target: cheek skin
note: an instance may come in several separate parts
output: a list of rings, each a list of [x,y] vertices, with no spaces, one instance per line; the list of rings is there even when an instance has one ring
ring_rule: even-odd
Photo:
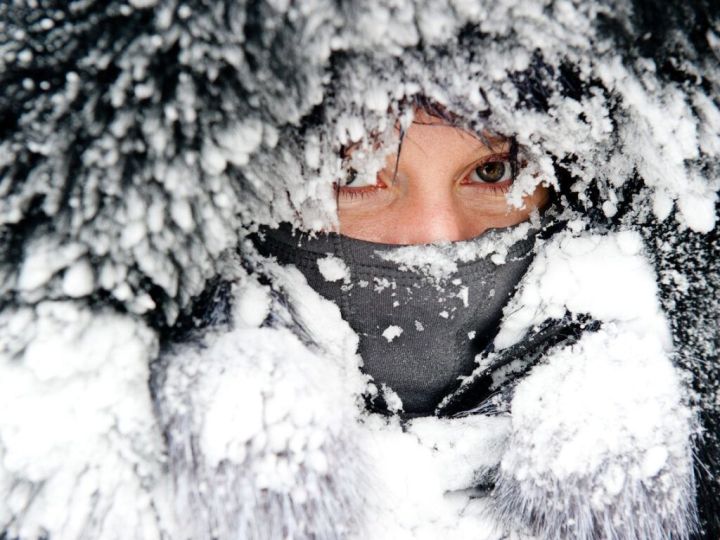
[[[524,198],[525,205],[519,209],[508,204],[504,193],[488,193],[480,195],[476,193],[471,197],[463,196],[463,189],[477,189],[475,188],[460,188],[455,194],[451,203],[442,207],[428,207],[414,201],[406,202],[401,197],[379,204],[359,204],[354,207],[345,208],[341,205],[339,209],[340,232],[348,237],[374,242],[392,244],[416,244],[443,241],[458,241],[471,239],[491,228],[508,227],[526,221],[534,210],[543,208],[549,200],[549,188],[539,185],[534,192]]]
[[[490,194],[482,197],[464,198],[464,206],[471,215],[466,219],[487,223],[488,227],[499,226],[509,226],[517,224],[529,219],[531,213],[535,210],[543,209],[548,203],[550,196],[549,188],[538,184],[533,193],[523,196],[523,205],[519,208],[507,202],[506,193]]]
[[[339,232],[344,235],[354,238],[371,242],[386,243],[401,243],[398,241],[393,241],[393,239],[400,239],[402,230],[401,225],[398,221],[396,213],[384,213],[376,211],[348,210],[344,211],[341,209],[338,213],[340,227]]]

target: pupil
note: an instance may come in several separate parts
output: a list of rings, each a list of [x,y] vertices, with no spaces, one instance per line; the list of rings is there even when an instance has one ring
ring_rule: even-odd
[[[503,178],[505,171],[505,162],[492,162],[483,165],[478,172],[480,177],[487,182],[496,182]]]

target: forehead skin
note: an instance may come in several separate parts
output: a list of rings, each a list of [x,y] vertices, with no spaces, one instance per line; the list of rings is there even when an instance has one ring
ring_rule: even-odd
[[[441,157],[448,165],[456,165],[463,168],[481,158],[491,154],[508,152],[510,144],[506,137],[483,133],[481,137],[464,129],[449,124],[444,120],[420,110],[415,115],[413,122],[404,135],[401,149],[400,160],[410,167],[415,163],[422,165],[426,159],[436,160]],[[394,155],[392,161],[398,158]]]

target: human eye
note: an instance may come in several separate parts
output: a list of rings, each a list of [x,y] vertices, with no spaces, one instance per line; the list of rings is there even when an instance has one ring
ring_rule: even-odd
[[[362,174],[353,168],[349,168],[347,174],[335,184],[335,188],[339,196],[350,198],[367,196],[387,187],[380,177],[380,173],[376,175]]]
[[[374,136],[365,145],[359,142],[341,149],[341,156],[344,162],[343,173],[333,185],[339,198],[350,199],[358,197],[364,197],[377,194],[388,185],[382,179],[385,175],[385,169],[373,172],[374,167],[368,166],[373,161],[373,157],[380,147],[380,143]]]
[[[509,155],[491,155],[475,166],[464,179],[463,184],[476,184],[509,187],[514,179],[515,173],[515,166]]]
[[[367,174],[363,174],[352,168],[349,168],[346,175],[335,183],[335,188],[337,189],[342,193],[360,192],[387,187],[381,179],[379,174],[373,175]]]

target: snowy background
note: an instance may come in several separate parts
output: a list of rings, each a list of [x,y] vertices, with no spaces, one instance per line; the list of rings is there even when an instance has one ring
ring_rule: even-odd
[[[604,350],[620,342],[624,352],[604,358],[597,376],[640,386],[648,371],[613,376],[613,361],[633,350],[647,356],[658,383],[617,408],[649,402],[664,404],[641,415],[642,423],[660,422],[640,445],[651,451],[656,433],[674,433],[682,439],[646,463],[646,474],[676,458],[680,469],[690,428],[700,462],[697,482],[712,501],[718,495],[718,340],[720,253],[716,224],[720,181],[720,17],[708,1],[675,6],[641,2],[410,0],[335,1],[15,0],[0,3],[0,527],[12,537],[152,538],[176,528],[169,506],[198,504],[194,484],[175,486],[183,503],[171,502],[169,470],[184,468],[188,455],[167,450],[173,433],[190,424],[201,434],[208,471],[196,471],[198,483],[230,454],[239,464],[265,425],[251,423],[255,387],[246,380],[248,371],[291,382],[276,410],[279,426],[292,415],[292,380],[320,382],[308,409],[336,409],[338,415],[318,420],[327,439],[300,441],[304,478],[322,494],[324,472],[346,467],[322,460],[366,443],[367,460],[388,455],[377,475],[392,480],[409,442],[395,431],[371,440],[356,424],[355,397],[366,385],[357,368],[356,335],[294,273],[259,261],[243,238],[260,225],[289,221],[308,231],[336,226],[333,181],[349,172],[340,149],[359,143],[353,167],[370,176],[396,146],[395,120],[409,117],[412,97],[421,95],[443,105],[470,125],[516,136],[527,165],[509,196],[515,201],[541,180],[555,187],[570,225],[567,238],[555,237],[533,267],[500,336],[508,347],[532,326],[567,310],[589,314],[621,328],[592,346]],[[209,350],[231,366],[195,379],[200,361],[175,347],[209,319],[242,337],[218,337]],[[418,503],[388,490],[401,532],[422,513],[434,515],[428,537],[449,526],[432,495]],[[570,382],[557,358],[521,396],[514,422],[538,423],[532,404],[538,387]],[[321,342],[321,355],[339,358],[332,376],[313,354],[297,369],[285,357],[305,358],[303,344],[293,332],[267,336],[292,320]],[[245,478],[223,477],[231,492],[263,486],[282,494],[287,486],[270,461]],[[253,530],[253,509],[220,520],[222,500],[207,503],[216,530]],[[362,489],[354,485],[331,492],[339,507],[326,510],[357,521]],[[438,493],[464,483],[441,476],[407,492]],[[488,423],[500,442],[512,435],[506,418],[463,420]],[[265,343],[274,370],[255,364],[248,343]],[[219,283],[232,303],[200,314],[194,307],[212,302]],[[303,508],[308,494],[256,502],[281,512],[284,500]],[[286,306],[248,268],[257,266],[289,299]],[[472,447],[478,459],[497,459],[498,449],[485,439]],[[580,450],[563,464],[583,466],[594,457]],[[548,456],[509,455],[508,460],[547,462]],[[322,382],[327,376],[344,382],[326,394]],[[163,410],[163,402],[183,404],[184,415]],[[469,531],[493,530],[473,519]],[[660,425],[663,411],[679,423]],[[392,506],[375,500],[377,515]],[[436,426],[418,441],[440,436]],[[317,425],[300,417],[292,426]],[[231,439],[223,439],[227,426],[235,426]],[[460,436],[455,424],[444,437]]]

